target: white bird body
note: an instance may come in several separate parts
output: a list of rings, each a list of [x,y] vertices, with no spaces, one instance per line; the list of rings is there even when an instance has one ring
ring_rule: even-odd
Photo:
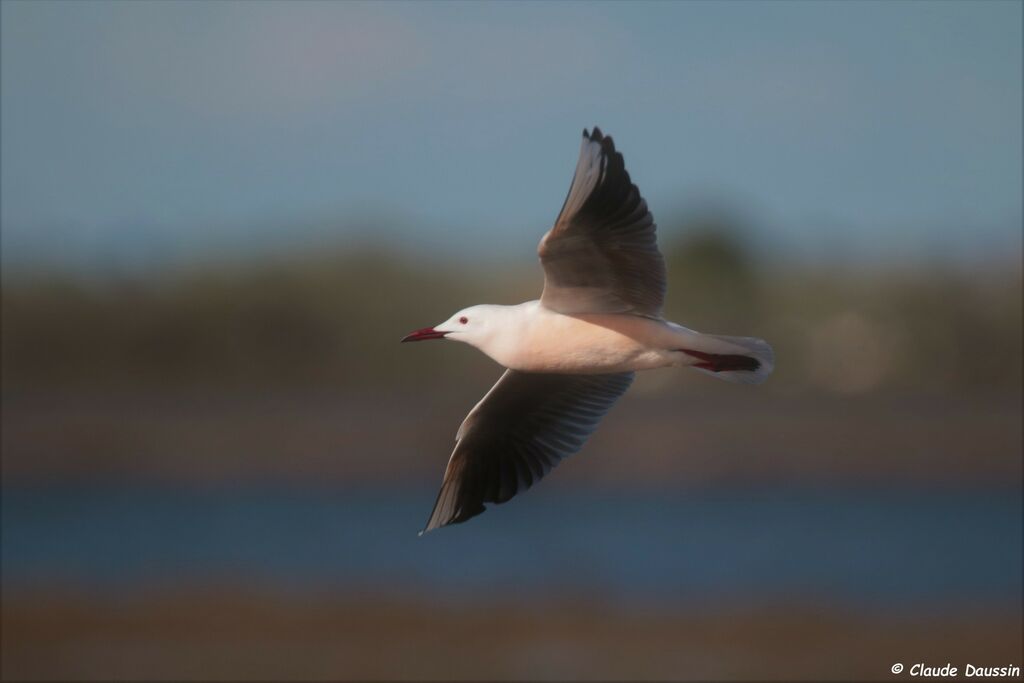
[[[484,315],[490,324],[485,333],[478,336],[458,329],[457,321],[447,339],[466,342],[476,347],[504,367],[524,372],[601,374],[649,369],[671,365],[675,354],[667,350],[672,342],[672,331],[665,322],[638,316],[614,314],[564,314],[545,308],[537,299],[513,306],[481,306],[465,310],[471,326]],[[434,329],[445,330],[446,323]]]
[[[657,247],[654,221],[612,141],[595,128],[592,133],[584,132],[579,161],[569,193],[554,226],[540,241],[538,252],[545,271],[545,285],[541,298],[516,305],[478,305],[463,309],[439,325],[414,331],[401,341],[448,339],[473,345],[508,370],[472,410],[460,426],[435,507],[424,531],[462,522],[485,511],[484,502],[502,503],[533,484],[564,458],[579,450],[606,412],[628,388],[636,371],[675,366],[691,367],[729,382],[760,384],[773,370],[774,358],[770,345],[757,338],[702,334],[661,318],[667,278],[663,259]]]
[[[520,343],[498,344],[507,354],[507,363],[491,356],[506,367],[527,372],[542,372],[598,374],[645,370],[673,365],[673,356],[685,355],[671,350],[673,332],[664,321],[625,314],[563,314],[546,308],[536,300],[514,307],[522,312],[523,334]],[[481,348],[489,355],[488,348]]]
[[[701,334],[677,324],[649,317],[626,314],[564,314],[545,308],[538,299],[515,305],[480,305],[465,309],[433,329],[446,334],[445,339],[469,343],[506,368],[526,372],[543,373],[598,374],[645,370],[673,366],[693,366],[701,361],[681,349],[710,353],[746,353],[750,348],[722,341],[721,337]],[[459,318],[466,318],[468,323],[459,324]]]

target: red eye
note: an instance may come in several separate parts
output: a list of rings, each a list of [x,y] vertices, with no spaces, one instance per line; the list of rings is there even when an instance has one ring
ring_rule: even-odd
[[[459,322],[462,324],[467,324],[468,322],[468,317],[464,316],[463,316],[459,318]]]

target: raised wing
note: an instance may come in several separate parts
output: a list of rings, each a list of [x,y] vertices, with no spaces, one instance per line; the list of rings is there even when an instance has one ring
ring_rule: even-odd
[[[462,522],[485,511],[484,503],[503,503],[538,481],[562,459],[578,451],[612,405],[630,386],[634,373],[584,375],[536,374],[507,370],[494,386],[466,417],[456,436],[457,443],[448,463],[437,501],[423,533],[449,524]]]
[[[666,287],[666,271],[663,258],[657,247],[655,224],[644,200],[625,169],[623,157],[615,148],[611,137],[605,137],[596,126],[591,134],[584,130],[579,160],[568,195],[553,228],[542,238],[538,250],[545,273],[545,284],[540,303],[551,309],[563,313],[630,313],[660,318]]]

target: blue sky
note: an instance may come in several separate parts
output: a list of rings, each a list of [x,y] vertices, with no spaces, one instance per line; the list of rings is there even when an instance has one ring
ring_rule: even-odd
[[[555,216],[571,179],[582,128],[596,123],[614,136],[664,232],[678,213],[709,204],[736,206],[756,230],[757,243],[810,259],[855,254],[867,258],[1020,254],[1022,188],[1022,4],[1018,2],[407,3],[137,2],[4,2],[2,6],[2,170],[2,245],[5,264],[190,257],[216,250],[243,251],[259,244],[301,248],[322,243],[377,239],[408,248],[467,254],[526,255]]]

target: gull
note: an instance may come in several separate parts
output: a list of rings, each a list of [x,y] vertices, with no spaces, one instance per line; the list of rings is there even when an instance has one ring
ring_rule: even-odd
[[[485,503],[501,504],[535,484],[564,458],[578,452],[608,410],[632,383],[636,371],[666,367],[689,367],[728,381],[750,384],[762,383],[774,367],[773,349],[762,339],[704,334],[663,319],[662,310],[666,287],[666,266],[657,245],[655,223],[612,140],[596,127],[584,131],[579,158],[566,200],[552,228],[542,237],[537,251],[546,277],[540,299],[514,305],[475,305],[459,311],[441,324],[416,330],[400,340],[404,342],[444,339],[470,344],[507,369],[497,382],[469,413],[458,430],[435,505],[422,534],[447,525],[461,523],[485,511]]]

